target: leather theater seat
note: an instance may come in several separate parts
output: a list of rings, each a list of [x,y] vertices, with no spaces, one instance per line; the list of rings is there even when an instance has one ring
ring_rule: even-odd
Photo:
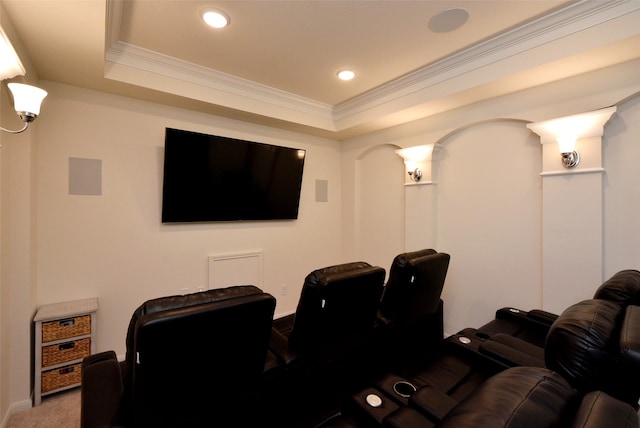
[[[286,370],[286,391],[283,397],[284,407],[282,411],[289,420],[288,425],[308,424],[307,418],[323,418],[325,413],[330,414],[336,411],[342,393],[350,389],[352,384],[359,382],[360,376],[367,376],[371,366],[366,362],[372,345],[377,311],[383,288],[386,273],[384,269],[364,262],[353,262],[323,268],[315,270],[306,276],[295,314],[275,320],[270,349],[284,363]]]
[[[497,333],[512,336],[540,347],[544,347],[547,334],[553,323],[559,315],[538,309],[527,310],[509,307],[497,309],[495,319],[477,329],[479,335],[485,338],[494,337]],[[594,294],[592,298],[612,301],[625,306],[631,304],[636,305],[640,304],[640,271],[631,269],[619,271],[600,285]]]
[[[510,367],[479,350],[480,341],[453,344],[459,334],[446,339],[441,354],[411,375],[405,376],[389,373],[352,396],[344,405],[342,415],[327,422],[324,427],[354,426],[369,427],[424,427],[437,426],[456,427],[477,426],[496,427],[607,426],[638,427],[637,411],[640,394],[640,306],[617,300],[590,299],[572,305],[563,312],[550,327],[544,350],[544,367]],[[373,394],[381,400],[373,406],[368,397]],[[608,418],[608,425],[596,425]]]
[[[81,427],[152,427],[251,426],[260,408],[261,383],[265,377],[265,371],[272,371],[276,369],[267,355],[276,300],[272,296],[253,286],[237,286],[181,296],[164,297],[147,301],[134,312],[127,332],[125,361],[119,364],[113,351],[104,352],[85,358],[82,368]]]
[[[437,349],[443,339],[443,303],[441,296],[450,263],[450,254],[439,253],[432,248],[399,254],[395,257],[390,268],[389,275],[378,310],[378,328],[380,336],[378,353],[384,356],[389,367],[405,367],[415,360],[421,361],[431,352]]]

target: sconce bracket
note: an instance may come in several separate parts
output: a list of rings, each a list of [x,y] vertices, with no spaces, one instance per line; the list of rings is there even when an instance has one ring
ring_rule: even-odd
[[[422,179],[423,174],[421,169],[420,168],[416,168],[412,171],[408,171],[408,173],[410,177],[413,181],[418,182]]]
[[[568,152],[562,153],[562,163],[565,168],[572,168],[578,165],[580,161],[580,156],[578,152],[576,151],[571,151],[573,152]]]
[[[29,124],[29,122],[25,122],[24,127],[18,130],[11,130],[1,127],[0,126],[0,130],[11,134],[17,134],[23,132],[28,128]]]
[[[25,111],[18,111],[17,114],[22,121],[27,123],[32,122],[37,118],[37,115],[33,113]]]

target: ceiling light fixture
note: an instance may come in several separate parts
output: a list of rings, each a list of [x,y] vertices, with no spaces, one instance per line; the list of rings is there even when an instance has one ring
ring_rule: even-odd
[[[355,72],[351,70],[342,70],[337,73],[339,79],[346,81],[352,80],[355,76]]]
[[[220,10],[208,8],[202,11],[201,16],[205,23],[211,27],[219,29],[228,26],[230,21],[228,15]]]

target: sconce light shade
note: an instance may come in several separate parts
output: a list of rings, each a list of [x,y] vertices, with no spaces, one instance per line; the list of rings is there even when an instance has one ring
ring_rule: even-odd
[[[0,26],[0,80],[8,79],[16,76],[25,74],[25,70],[16,52],[8,38]]]
[[[14,108],[21,120],[25,123],[24,127],[18,130],[10,130],[0,127],[0,130],[10,133],[19,133],[25,131],[29,125],[40,113],[41,103],[47,95],[47,92],[39,88],[29,85],[17,83],[10,83],[6,86],[10,89],[14,99]]]
[[[14,108],[23,121],[29,122],[34,120],[40,113],[41,103],[47,95],[47,92],[42,89],[29,85],[17,83],[9,83],[8,86],[13,95],[14,101]]]
[[[556,140],[558,144],[560,152],[563,153],[571,152],[575,150],[575,146],[576,138],[574,137],[568,136],[564,136],[562,137],[558,137]]]

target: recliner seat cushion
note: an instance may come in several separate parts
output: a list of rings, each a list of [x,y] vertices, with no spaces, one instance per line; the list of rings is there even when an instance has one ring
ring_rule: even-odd
[[[518,367],[506,370],[490,378],[467,398],[450,411],[437,426],[449,428],[506,427],[519,428],[546,428],[566,426],[574,409],[577,393],[559,374],[547,369],[526,367]]]
[[[627,428],[638,428],[639,424],[638,415],[635,410],[628,404],[621,401],[617,400],[601,391],[594,391],[585,395],[571,425],[571,428],[600,428],[604,427]]]

